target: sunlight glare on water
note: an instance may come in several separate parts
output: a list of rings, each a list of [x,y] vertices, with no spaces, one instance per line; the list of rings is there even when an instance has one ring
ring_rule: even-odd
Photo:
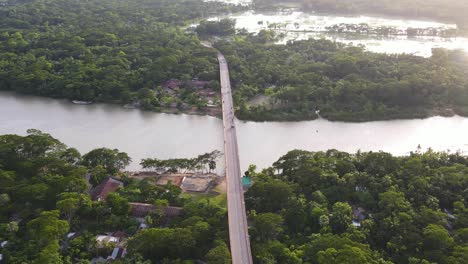
[[[355,45],[364,45],[368,51],[393,54],[402,53],[412,54],[425,57],[431,57],[433,48],[460,49],[468,51],[468,39],[461,37],[452,38],[434,37],[423,36],[410,38],[405,35],[385,37],[381,36],[358,34],[336,34],[325,32],[327,27],[343,23],[346,24],[359,24],[364,23],[373,28],[378,28],[384,26],[392,27],[403,31],[409,28],[425,28],[452,29],[456,28],[456,25],[430,21],[425,21],[406,19],[396,19],[366,16],[346,16],[321,15],[296,11],[278,12],[256,12],[251,10],[238,14],[227,15],[223,17],[213,17],[208,20],[216,20],[228,17],[236,20],[236,26],[238,29],[245,28],[248,32],[257,33],[261,30],[273,29],[280,33],[285,33],[286,37],[280,40],[277,44],[284,44],[290,40],[299,40],[311,38],[323,38],[339,42]]]

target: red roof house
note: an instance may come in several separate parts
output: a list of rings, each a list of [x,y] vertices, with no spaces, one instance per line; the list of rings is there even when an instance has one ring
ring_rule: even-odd
[[[131,215],[135,217],[144,217],[153,212],[157,209],[156,208],[155,206],[151,204],[139,203],[129,203],[131,207]],[[164,208],[164,212],[165,216],[170,218],[173,217],[179,216],[182,214],[183,208],[181,207],[168,206]]]
[[[98,201],[105,200],[109,194],[109,193],[114,192],[118,189],[118,188],[123,187],[123,182],[120,181],[112,177],[108,177],[102,181],[100,184],[94,187],[91,191],[91,198]]]

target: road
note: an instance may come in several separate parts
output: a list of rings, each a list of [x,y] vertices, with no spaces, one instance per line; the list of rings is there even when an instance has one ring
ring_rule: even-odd
[[[226,166],[227,197],[228,203],[228,216],[230,244],[232,259],[232,264],[252,264],[252,259],[248,232],[248,228],[241,177],[236,130],[234,120],[235,119],[233,107],[231,87],[229,75],[228,65],[223,55],[218,52],[218,58],[220,70],[220,80],[222,96],[223,128],[224,126],[224,154]]]

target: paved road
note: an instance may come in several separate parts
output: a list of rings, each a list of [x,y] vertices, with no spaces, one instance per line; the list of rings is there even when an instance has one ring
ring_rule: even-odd
[[[231,88],[227,62],[222,54],[218,52],[218,58],[220,69],[220,79],[222,95],[223,124],[224,128],[224,154],[226,165],[227,195],[228,201],[228,211],[229,231],[232,260],[232,264],[251,264],[252,260],[245,207],[240,168],[237,138],[234,120],[234,115]]]

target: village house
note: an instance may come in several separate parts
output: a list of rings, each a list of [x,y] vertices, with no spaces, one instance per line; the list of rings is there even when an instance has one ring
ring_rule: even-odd
[[[126,248],[126,243],[127,233],[120,231],[115,231],[117,232],[108,233],[105,235],[100,235],[96,236],[96,248],[104,248],[109,246],[109,245],[113,246],[112,252],[105,258],[101,257],[97,257],[90,260],[90,263],[107,263],[111,262],[116,259],[125,257],[126,253],[127,253]]]
[[[353,210],[353,217],[352,224],[357,227],[359,227],[361,226],[361,222],[366,219],[365,212],[366,212],[365,209],[361,208],[362,207],[358,207]]]
[[[185,83],[181,80],[175,79],[171,79],[162,84],[162,86],[165,91],[173,90],[177,90]],[[188,83],[197,89],[203,89],[207,87],[209,83],[208,81],[202,81],[195,78]]]
[[[173,185],[179,187],[180,187],[185,177],[183,176],[176,176],[164,175],[157,178],[156,184],[160,186],[164,186],[168,184],[169,182]]]
[[[8,241],[2,241],[0,244],[0,248],[3,249],[8,243]],[[3,254],[0,254],[0,264],[2,262],[3,258]]]
[[[128,204],[131,206],[131,210],[130,214],[135,217],[144,217],[148,215],[153,212],[155,212],[156,208],[155,206],[151,204],[141,203],[134,203],[132,202]],[[181,207],[168,206],[163,209],[164,216],[168,218],[173,218],[179,216],[183,213],[183,208]]]
[[[107,177],[107,178],[103,180],[100,184],[91,189],[91,196],[92,200],[101,201],[106,199],[110,192],[115,192],[118,188],[123,187],[123,182],[115,178],[111,177]]]
[[[207,87],[209,83],[208,81],[201,81],[197,79],[195,79],[191,81],[191,83],[194,87],[198,89],[202,89]]]
[[[141,203],[129,203],[131,207],[131,210],[130,214],[140,223],[139,228],[139,230],[145,229],[149,227],[147,223],[146,222],[145,217],[154,212],[155,212],[156,208],[155,206],[151,204]],[[182,215],[183,211],[182,207],[167,206],[163,210],[164,215],[166,219],[167,220]]]
[[[178,89],[180,86],[181,84],[182,86],[182,81],[175,79],[171,79],[167,81],[162,85],[163,87],[163,88],[167,89],[174,90]]]
[[[211,175],[196,175],[196,174],[189,177],[184,177],[184,178],[180,187],[183,191],[188,192],[205,192],[210,189],[215,181],[215,177]]]
[[[103,247],[105,244],[112,243],[116,244],[119,243],[120,239],[119,237],[115,237],[111,235],[100,235],[96,236],[97,247]]]

